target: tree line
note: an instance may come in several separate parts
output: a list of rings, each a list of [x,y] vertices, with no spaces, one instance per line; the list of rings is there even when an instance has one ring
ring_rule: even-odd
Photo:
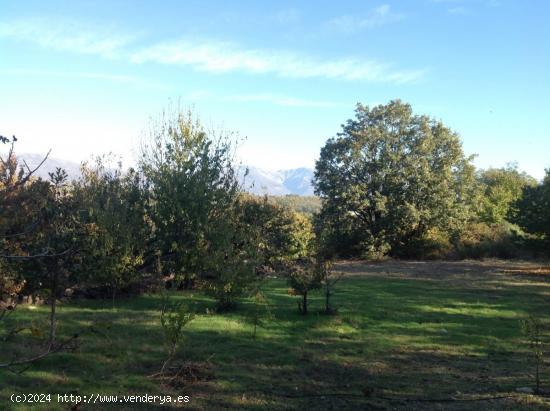
[[[548,255],[550,234],[550,170],[546,170],[546,176],[541,183],[512,165],[497,169],[477,170],[473,164],[473,156],[465,156],[458,134],[439,121],[424,115],[415,115],[410,105],[397,100],[371,108],[358,104],[355,116],[344,124],[340,133],[327,141],[316,164],[314,184],[316,193],[322,200],[322,209],[316,217],[316,230],[328,256],[350,256],[373,259],[386,257],[423,258],[540,257]]]
[[[377,259],[388,257],[413,258],[511,257],[548,255],[550,232],[550,171],[541,183],[511,165],[500,169],[476,170],[471,158],[464,155],[459,136],[440,121],[413,113],[411,106],[398,100],[374,107],[358,105],[354,117],[345,123],[340,133],[327,141],[316,164],[314,187],[320,199],[320,207],[313,201],[301,202],[292,197],[276,200],[244,193],[236,172],[234,139],[230,133],[206,129],[191,111],[162,117],[154,126],[141,148],[137,167],[126,170],[105,156],[82,165],[80,177],[70,182],[62,169],[54,170],[47,181],[34,176],[37,171],[16,157],[16,138],[1,137],[0,144],[9,149],[0,162],[0,319],[11,312],[24,295],[48,301],[51,308],[50,347],[55,342],[56,302],[64,295],[110,298],[114,306],[117,295],[167,287],[200,289],[214,298],[218,311],[231,309],[244,295],[258,295],[258,283],[270,273],[286,274],[292,292],[300,296],[298,309],[305,314],[308,310],[307,295],[313,289],[324,287],[327,313],[333,311],[329,297],[338,278],[330,268],[330,261],[344,256]]]

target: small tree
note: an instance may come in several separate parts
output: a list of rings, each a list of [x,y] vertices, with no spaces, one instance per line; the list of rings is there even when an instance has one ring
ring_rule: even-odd
[[[322,278],[322,285],[324,290],[325,298],[325,314],[333,314],[337,311],[331,304],[330,299],[334,293],[334,288],[336,284],[343,276],[343,272],[337,272],[333,271],[333,263],[330,261],[323,261],[321,260],[317,262],[317,271],[318,269]]]
[[[18,298],[22,292],[31,294],[39,288],[38,281],[33,281],[25,267],[27,260],[36,260],[42,256],[33,256],[28,248],[33,243],[41,228],[43,210],[48,190],[48,185],[33,175],[48,158],[47,154],[38,166],[32,169],[24,162],[20,162],[15,153],[15,144],[17,139],[0,136],[0,144],[7,144],[9,148],[6,156],[0,154],[0,304],[2,312],[0,317],[5,316],[15,308]]]
[[[206,227],[202,245],[204,252],[204,259],[202,263],[200,274],[202,288],[216,300],[216,310],[221,311],[226,311],[234,308],[238,299],[253,290],[257,279],[256,271],[258,266],[258,252],[259,232],[258,227],[246,224],[242,217],[242,207],[229,196],[226,204],[210,214],[210,224]]]
[[[60,292],[75,283],[74,270],[78,257],[76,252],[82,236],[81,225],[77,217],[77,211],[74,199],[67,184],[67,173],[58,167],[55,172],[49,173],[50,181],[47,199],[43,211],[41,232],[37,237],[33,246],[36,251],[41,250],[45,254],[41,259],[31,260],[38,274],[38,280],[47,284],[48,292],[48,297],[50,301],[50,318],[49,347],[53,347],[56,337],[57,320],[56,307]]]
[[[321,288],[322,285],[323,275],[314,258],[308,257],[301,258],[289,264],[288,269],[288,283],[291,288],[290,293],[301,296],[301,300],[298,301],[298,311],[304,315],[307,315],[308,311],[308,295],[310,291]]]
[[[532,352],[535,364],[535,375],[536,393],[540,393],[540,368],[543,362],[544,356],[542,334],[543,336],[543,328],[541,320],[537,317],[531,314],[529,317],[521,321],[521,327],[524,334],[527,338],[529,343],[529,346]]]
[[[6,158],[0,156],[0,255],[2,275],[0,281],[2,299],[9,298],[16,301],[21,293],[32,294],[41,294],[50,300],[50,320],[47,349],[39,355],[25,359],[16,359],[0,365],[1,369],[31,363],[62,349],[68,342],[75,339],[77,335],[65,342],[56,345],[57,314],[56,310],[59,291],[68,285],[76,261],[75,254],[80,235],[78,222],[75,217],[75,209],[73,199],[66,184],[67,175],[61,168],[50,174],[50,181],[46,182],[34,177],[34,173],[47,160],[47,154],[36,168],[32,169],[23,161],[24,167],[20,165],[15,155],[14,149],[16,138],[9,139],[0,135],[0,144],[11,144]],[[7,311],[13,310],[15,304],[8,304],[0,314],[0,318],[5,316]]]
[[[272,314],[269,308],[269,304],[267,299],[262,291],[258,287],[258,290],[254,293],[253,298],[253,309],[250,316],[251,320],[253,324],[253,329],[252,338],[256,340],[257,330],[257,326],[263,326],[265,321],[273,318]]]
[[[167,365],[173,358],[184,337],[183,333],[185,326],[195,318],[195,313],[191,311],[187,305],[182,302],[171,303],[167,297],[161,309],[160,321],[164,332],[165,341],[168,351],[168,356],[162,366],[160,373],[162,375],[164,372]]]
[[[240,203],[243,210],[243,221],[258,232],[257,249],[259,259],[258,263],[262,271],[277,270],[284,263],[307,255],[313,235],[312,225],[309,216],[293,211],[289,207],[271,202],[267,195],[261,198],[242,193]]]

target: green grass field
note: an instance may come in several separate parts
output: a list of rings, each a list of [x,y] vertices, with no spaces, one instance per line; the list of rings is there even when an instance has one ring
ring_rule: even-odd
[[[520,329],[519,320],[529,313],[536,313],[544,320],[547,330],[550,323],[550,275],[535,264],[491,261],[486,262],[390,262],[373,264],[341,263],[336,267],[347,274],[337,286],[334,301],[339,308],[338,315],[328,316],[319,313],[323,303],[321,293],[312,296],[310,316],[298,315],[296,297],[289,295],[284,279],[269,279],[264,286],[272,317],[253,337],[252,301],[244,301],[234,313],[212,314],[208,309],[214,304],[199,293],[174,293],[172,297],[194,301],[199,314],[186,330],[185,341],[173,363],[183,372],[171,382],[152,377],[160,368],[166,356],[159,316],[161,296],[153,295],[118,300],[114,311],[110,301],[82,300],[61,304],[59,311],[59,338],[79,333],[78,344],[67,351],[56,353],[25,369],[0,370],[0,410],[68,410],[71,406],[57,404],[57,395],[49,405],[11,404],[9,395],[16,393],[155,395],[189,395],[188,404],[82,404],[80,410],[241,409],[353,410],[362,409],[550,409],[550,398],[518,393],[516,387],[533,387],[533,360]],[[39,352],[45,337],[25,330],[1,343],[0,362]],[[23,306],[0,325],[0,335],[17,326],[34,324],[38,330],[47,321],[48,307]],[[550,363],[547,359],[542,370],[543,388],[550,386]]]

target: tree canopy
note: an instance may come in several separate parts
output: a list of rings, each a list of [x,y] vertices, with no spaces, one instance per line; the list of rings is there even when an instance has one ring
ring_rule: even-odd
[[[470,157],[465,157],[458,135],[441,122],[427,116],[414,114],[410,105],[396,100],[372,108],[358,104],[353,118],[346,122],[336,137],[329,139],[321,150],[320,158],[316,164],[314,184],[316,193],[324,200],[321,215],[323,224],[340,232],[331,239],[356,248],[366,257],[403,253],[412,242],[420,240],[433,227],[448,230],[458,230],[472,213],[476,189],[474,170]]]

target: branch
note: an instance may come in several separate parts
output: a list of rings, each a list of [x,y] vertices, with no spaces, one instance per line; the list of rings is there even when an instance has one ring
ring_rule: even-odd
[[[15,361],[12,361],[8,363],[0,364],[0,368],[7,368],[20,365],[28,364],[39,360],[49,355],[57,352],[61,350],[65,347],[72,341],[78,339],[78,334],[72,335],[72,337],[58,345],[57,347],[53,348],[51,346],[44,352],[34,357],[27,359]]]
[[[72,251],[71,249],[68,249],[62,252],[53,254],[49,254],[46,252],[39,254],[31,255],[27,256],[7,255],[0,255],[0,258],[9,259],[27,259],[42,258],[46,258],[57,257],[65,255]]]
[[[42,160],[35,168],[31,170],[28,166],[24,160],[24,164],[27,166],[28,172],[23,178],[12,185],[0,191],[0,193],[8,193],[13,190],[26,183],[32,176],[45,162],[48,158],[52,150],[50,149]],[[13,155],[13,149],[14,141],[12,141],[11,147],[7,158],[7,162]],[[5,167],[8,168],[8,163],[6,162],[0,157],[0,159]]]

